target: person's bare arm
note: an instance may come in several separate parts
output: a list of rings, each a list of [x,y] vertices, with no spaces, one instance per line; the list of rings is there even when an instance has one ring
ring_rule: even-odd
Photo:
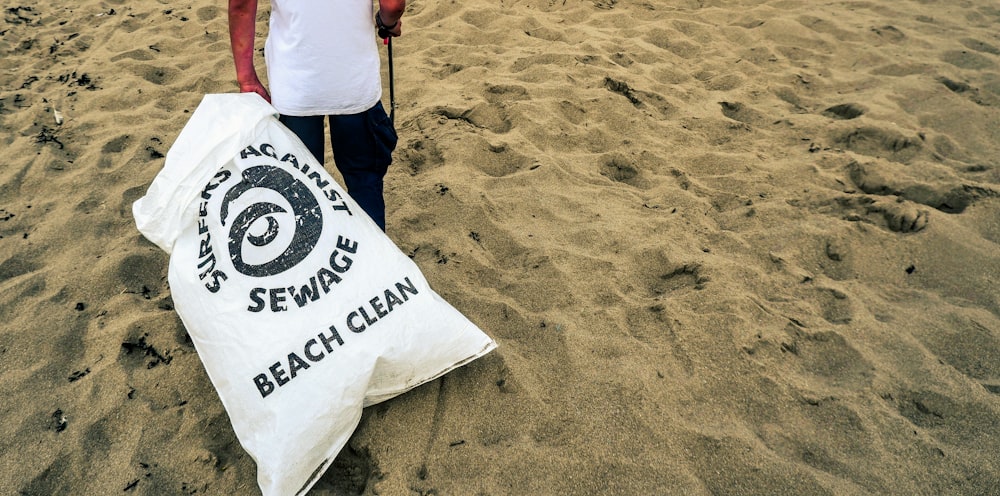
[[[257,6],[257,0],[229,0],[228,7],[229,28],[231,45],[240,92],[253,92],[257,93],[270,103],[270,94],[260,81],[255,68],[254,59],[254,48]]]
[[[401,36],[401,24],[400,20],[405,10],[405,0],[379,0],[379,10],[377,14],[384,26],[387,27],[386,31],[393,36]]]

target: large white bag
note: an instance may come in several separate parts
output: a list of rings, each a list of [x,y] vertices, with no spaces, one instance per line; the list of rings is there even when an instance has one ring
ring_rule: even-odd
[[[169,279],[174,304],[227,411],[240,442],[258,465],[258,482],[264,495],[298,495],[308,491],[344,446],[360,420],[362,408],[399,394],[490,352],[496,343],[431,290],[416,265],[404,255],[317,162],[298,138],[277,121],[275,109],[254,93],[206,95],[167,154],[165,166],[132,210],[142,234],[170,254]]]

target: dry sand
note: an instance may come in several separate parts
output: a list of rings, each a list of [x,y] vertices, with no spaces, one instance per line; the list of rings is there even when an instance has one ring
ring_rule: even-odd
[[[484,359],[365,412],[363,424],[312,494],[453,495],[602,494],[1000,494],[1000,6],[995,1],[621,0],[410,0],[402,37],[394,43],[400,145],[387,181],[390,237],[418,263],[435,289],[498,341],[500,348]],[[223,2],[106,0],[21,2],[6,2],[0,27],[0,409],[0,490],[5,494],[256,494],[255,467],[240,445],[171,303],[165,255],[137,233],[129,209],[162,166],[164,155],[203,94],[236,91]]]

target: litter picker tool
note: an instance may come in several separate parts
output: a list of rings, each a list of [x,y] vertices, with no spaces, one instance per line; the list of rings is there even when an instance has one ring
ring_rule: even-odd
[[[387,47],[388,74],[389,80],[390,106],[390,115],[389,113],[390,121],[394,124],[394,115],[396,106],[394,96],[394,70],[393,66],[392,37],[386,37],[383,42]]]

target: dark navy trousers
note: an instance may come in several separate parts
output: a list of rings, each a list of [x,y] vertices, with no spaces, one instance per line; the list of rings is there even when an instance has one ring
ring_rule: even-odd
[[[383,181],[392,159],[391,155],[398,140],[393,124],[380,102],[366,111],[359,114],[319,116],[280,116],[280,121],[298,136],[318,161],[323,165],[325,148],[324,119],[328,117],[334,162],[343,177],[348,193],[384,232],[385,228],[385,209]]]

